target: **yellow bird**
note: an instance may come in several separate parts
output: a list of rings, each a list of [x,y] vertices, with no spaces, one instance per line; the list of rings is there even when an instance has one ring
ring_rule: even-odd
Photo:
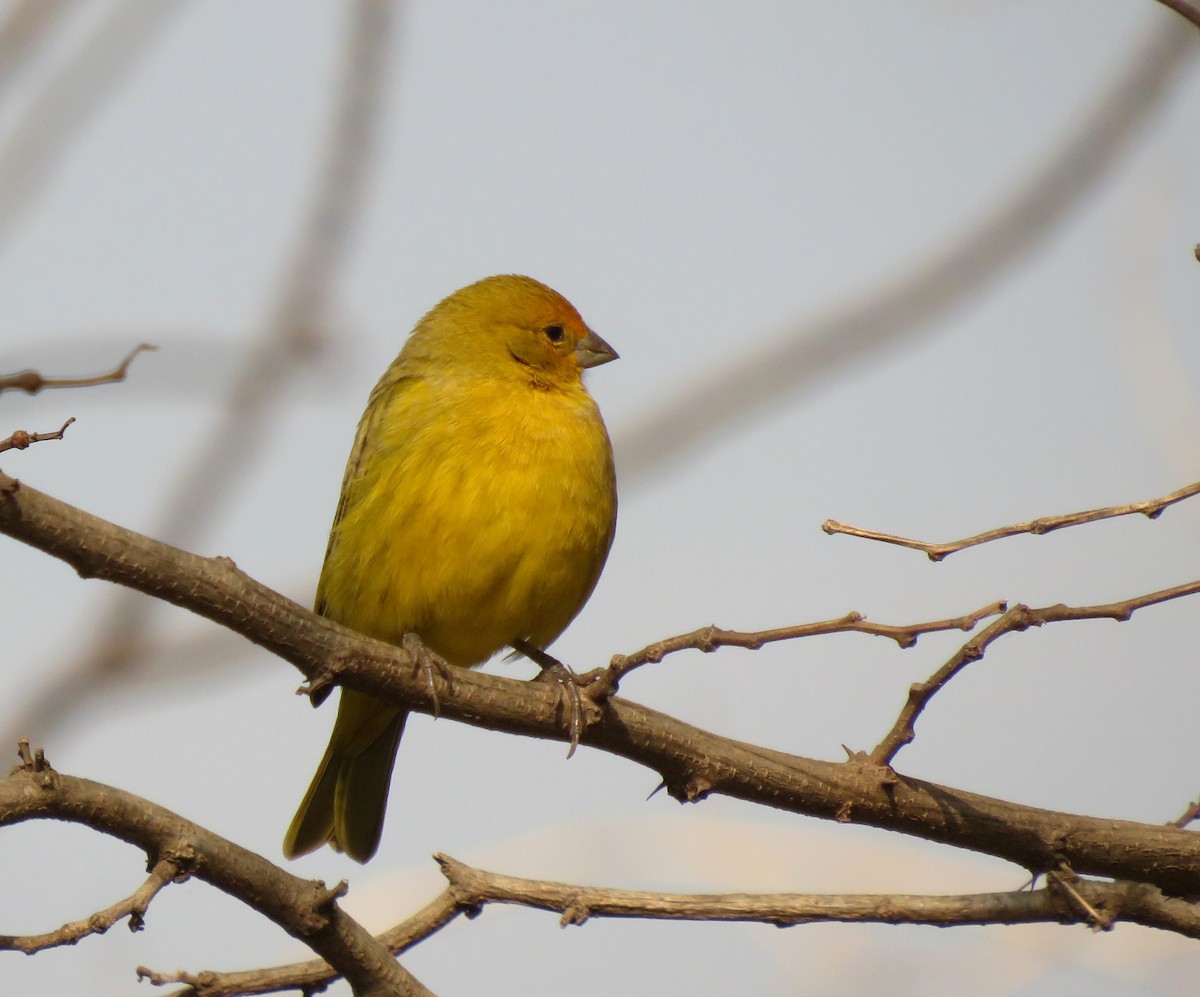
[[[567,299],[530,277],[508,275],[489,277],[447,296],[421,320],[370,396],[350,454],[317,592],[315,612],[372,637],[398,644],[409,631],[454,666],[472,667],[521,640],[543,649],[558,637],[586,602],[598,580],[614,535],[617,503],[611,445],[597,406],[582,383],[582,370],[616,359],[618,354],[588,327]],[[296,858],[326,843],[362,863],[374,854],[380,841],[391,775],[407,713],[362,693],[344,688],[330,743],[284,840],[284,854]]]

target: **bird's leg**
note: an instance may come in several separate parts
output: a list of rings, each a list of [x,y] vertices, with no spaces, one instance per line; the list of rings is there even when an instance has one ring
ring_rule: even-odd
[[[450,665],[426,647],[417,634],[409,632],[403,635],[400,646],[413,656],[415,666],[421,669],[425,678],[432,706],[432,715],[435,720],[440,716],[440,703],[433,676],[435,668],[449,687],[452,682]]]
[[[570,740],[567,758],[572,757],[581,739],[584,723],[583,705],[576,674],[571,668],[542,649],[535,646],[523,639],[519,639],[510,646],[531,660],[542,669],[539,679],[556,681],[564,692],[570,707]]]

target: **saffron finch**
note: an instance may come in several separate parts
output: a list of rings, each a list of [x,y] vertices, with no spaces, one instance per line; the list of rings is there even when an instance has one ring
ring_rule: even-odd
[[[614,350],[586,326],[576,309],[560,294],[529,277],[506,275],[487,278],[451,294],[421,320],[370,396],[352,447],[317,592],[315,612],[370,636],[399,644],[410,631],[453,666],[472,667],[519,641],[542,650],[557,638],[584,605],[597,582],[613,538],[617,505],[611,445],[598,408],[582,383],[582,370],[618,358]],[[294,858],[327,843],[362,863],[374,854],[380,841],[391,775],[407,712],[360,692],[344,688],[329,745],[284,840],[284,854]]]

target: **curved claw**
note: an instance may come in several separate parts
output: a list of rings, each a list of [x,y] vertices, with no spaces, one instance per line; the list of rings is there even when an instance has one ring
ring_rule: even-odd
[[[585,725],[584,712],[578,677],[569,666],[555,658],[544,650],[533,645],[522,638],[510,645],[517,651],[536,663],[542,670],[537,680],[556,681],[564,692],[570,707],[570,718],[568,727],[570,734],[569,747],[566,757],[570,759],[579,745]]]

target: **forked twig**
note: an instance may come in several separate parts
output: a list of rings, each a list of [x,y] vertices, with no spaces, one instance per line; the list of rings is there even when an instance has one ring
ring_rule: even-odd
[[[0,950],[12,950],[30,954],[55,947],[75,944],[87,936],[104,933],[121,920],[128,918],[130,931],[143,930],[145,913],[154,897],[169,884],[179,880],[182,871],[173,859],[160,859],[155,865],[146,881],[130,896],[82,919],[67,923],[52,931],[36,935],[0,936]]]
[[[916,721],[934,695],[967,665],[982,658],[987,647],[1001,636],[1054,622],[1100,619],[1110,619],[1120,622],[1127,621],[1137,610],[1163,602],[1200,593],[1200,580],[1112,603],[1075,607],[1060,604],[1034,609],[1022,604],[1015,605],[964,645],[929,678],[910,687],[906,702],[892,728],[870,754],[871,761],[880,765],[889,765],[899,750],[914,739]]]

